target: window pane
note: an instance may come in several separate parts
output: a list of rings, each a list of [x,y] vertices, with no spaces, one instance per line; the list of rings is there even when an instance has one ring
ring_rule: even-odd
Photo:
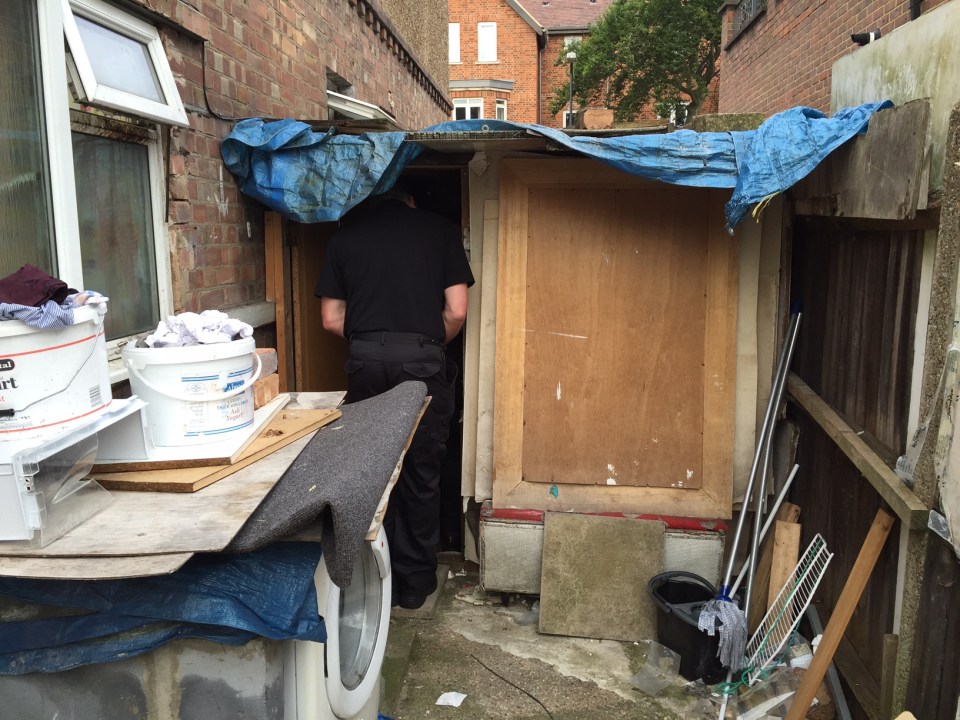
[[[455,109],[455,120],[466,120],[466,112],[467,108],[464,106],[456,106]]]
[[[448,63],[460,63],[460,23],[449,23],[448,30],[448,40],[449,52]]]
[[[139,41],[129,38],[79,15],[75,14],[76,24],[98,83],[160,103],[166,103],[147,46]]]
[[[471,119],[481,119],[481,107],[476,105],[472,105],[469,109]]]
[[[96,290],[110,297],[110,310],[106,317],[106,331],[108,340],[154,329],[159,317],[159,309],[149,177],[148,151],[146,146],[74,132],[72,136],[84,282],[87,289]]]
[[[31,263],[56,276],[57,271],[54,254],[49,175],[42,97],[36,5],[32,0],[4,3],[3,19],[0,23],[0,235],[3,251],[0,255],[0,278],[13,273],[25,263]]]
[[[495,62],[497,58],[497,28],[496,23],[478,23],[478,62]]]

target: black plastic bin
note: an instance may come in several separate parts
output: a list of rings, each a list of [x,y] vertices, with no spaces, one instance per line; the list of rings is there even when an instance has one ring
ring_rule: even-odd
[[[719,640],[719,634],[709,635],[698,628],[700,611],[706,602],[715,598],[718,592],[708,581],[697,575],[683,571],[673,571],[654,576],[648,583],[648,590],[657,607],[657,640],[662,644],[680,655],[680,674],[689,681],[700,679],[708,685],[717,683],[725,679],[727,668],[723,666],[717,656]]]

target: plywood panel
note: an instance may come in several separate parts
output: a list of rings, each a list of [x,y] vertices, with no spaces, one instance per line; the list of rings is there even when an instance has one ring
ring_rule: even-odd
[[[494,450],[494,503],[499,506],[584,511],[613,510],[730,517],[731,501],[737,278],[737,242],[723,233],[722,210],[726,192],[671,187],[636,179],[589,160],[505,160],[502,169],[498,247],[497,320]],[[645,432],[657,427],[668,451],[636,452]],[[661,464],[658,471],[633,471],[634,461]]]
[[[652,189],[633,190],[533,188],[530,195],[525,341],[523,477],[530,482],[699,488],[702,480],[703,357],[707,266],[707,219],[704,205],[688,207],[689,192],[665,185]]]

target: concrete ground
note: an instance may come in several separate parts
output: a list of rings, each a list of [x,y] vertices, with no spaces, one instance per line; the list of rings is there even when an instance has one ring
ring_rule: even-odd
[[[459,569],[454,562],[432,613],[395,612],[391,622],[381,706],[382,713],[395,720],[427,720],[451,718],[462,720],[563,720],[628,719],[687,720],[717,718],[718,706],[702,683],[688,683],[681,677],[654,697],[641,692],[629,682],[645,661],[647,644],[543,635],[537,633],[536,612],[531,606],[535,598],[486,593],[477,588],[478,573]],[[460,707],[436,705],[439,696],[450,691],[467,695]]]

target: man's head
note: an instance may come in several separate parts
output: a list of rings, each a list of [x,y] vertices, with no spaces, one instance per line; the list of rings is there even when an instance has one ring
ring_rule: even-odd
[[[412,208],[416,206],[415,198],[411,190],[401,181],[396,183],[390,190],[380,196],[385,200],[398,200],[406,204]]]

